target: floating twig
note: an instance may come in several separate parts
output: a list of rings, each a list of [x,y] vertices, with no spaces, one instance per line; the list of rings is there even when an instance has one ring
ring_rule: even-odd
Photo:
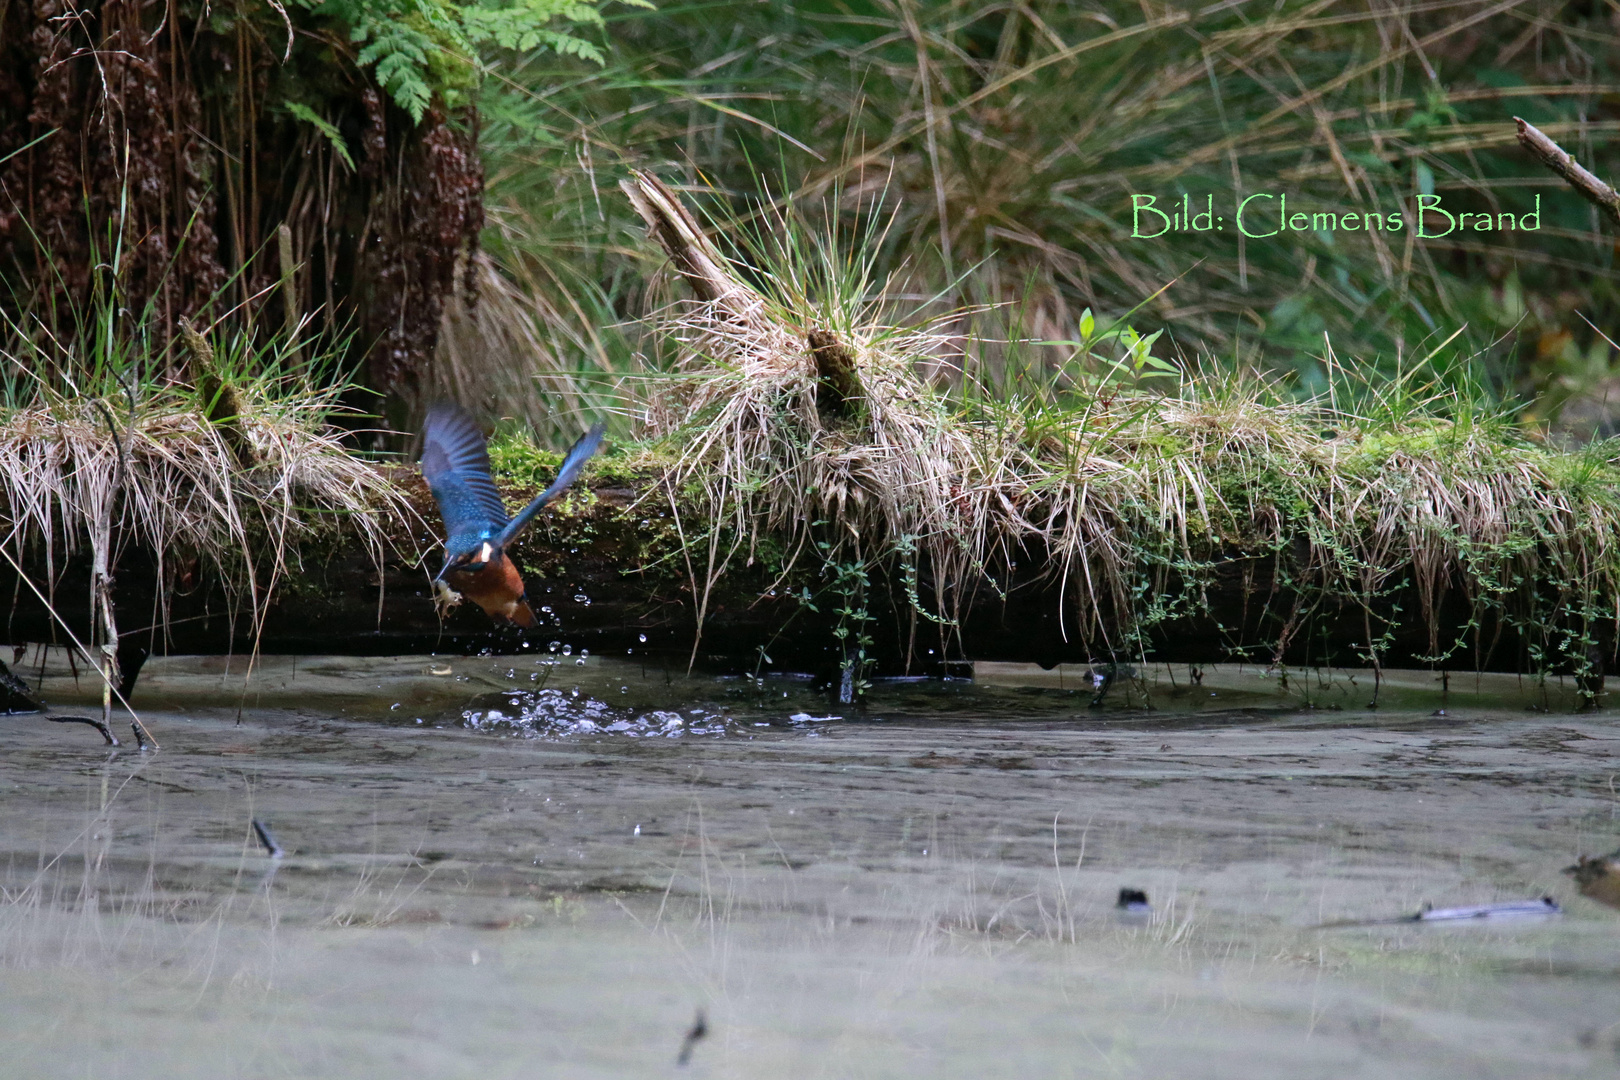
[[[1320,924],[1316,929],[1322,929],[1439,922],[1475,923],[1489,921],[1543,918],[1563,914],[1560,905],[1549,896],[1533,900],[1502,902],[1437,909],[1427,904],[1415,914],[1378,919],[1358,920],[1343,920]]]
[[[103,735],[107,745],[116,747],[122,745],[104,720],[87,716],[75,715],[63,715],[59,716],[46,714],[44,718],[52,722],[61,723],[81,723],[94,727]],[[140,728],[136,727],[137,739],[140,735]]]

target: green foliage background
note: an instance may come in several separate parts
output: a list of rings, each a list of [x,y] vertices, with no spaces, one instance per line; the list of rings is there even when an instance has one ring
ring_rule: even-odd
[[[508,278],[580,324],[575,343],[549,362],[580,375],[623,368],[640,342],[632,330],[610,328],[655,306],[642,277],[657,264],[612,182],[632,163],[708,191],[707,209],[719,222],[747,216],[762,203],[791,197],[831,229],[856,230],[874,212],[888,223],[879,279],[935,311],[992,303],[1008,306],[970,321],[983,332],[1072,340],[1088,307],[1107,323],[1138,307],[1133,323],[1167,334],[1159,350],[1192,365],[1240,366],[1280,374],[1303,394],[1326,388],[1334,353],[1398,372],[1463,330],[1430,364],[1436,377],[1482,385],[1500,399],[1535,399],[1543,416],[1573,395],[1603,392],[1615,353],[1586,320],[1613,333],[1619,311],[1613,245],[1590,208],[1516,147],[1512,116],[1535,122],[1601,175],[1620,176],[1616,14],[1602,5],[1535,1],[1490,5],[1468,0],[1378,6],[1344,0],[1172,5],[811,0],[793,5],[727,0],[607,12],[601,66],[546,50],[488,48],[480,101],[494,249]],[[1438,193],[1453,210],[1526,212],[1541,195],[1541,231],[1458,235],[1438,240],[1312,232],[1241,242],[1230,232],[1132,240],[1130,194],[1212,196],[1219,209],[1254,191],[1288,192],[1291,210],[1410,210],[1417,193]]]

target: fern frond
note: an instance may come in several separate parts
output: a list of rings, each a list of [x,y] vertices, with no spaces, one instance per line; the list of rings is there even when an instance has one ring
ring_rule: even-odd
[[[606,24],[597,4],[582,0],[488,0],[463,3],[458,0],[295,0],[301,6],[346,28],[350,42],[364,46],[355,58],[358,66],[371,68],[378,85],[419,123],[436,96],[447,96],[462,78],[477,81],[475,52],[480,45],[525,52],[547,48],[558,55],[604,64],[607,59],[599,46],[569,31],[574,27],[603,28]],[[313,124],[332,141],[336,132],[310,110],[294,115]],[[630,6],[651,8],[650,0],[620,0]],[[345,151],[344,160],[353,165]]]
[[[286,106],[290,114],[296,118],[310,124],[327,139],[334,151],[352,173],[355,169],[355,165],[345,139],[337,128],[307,106],[297,102],[288,101]]]

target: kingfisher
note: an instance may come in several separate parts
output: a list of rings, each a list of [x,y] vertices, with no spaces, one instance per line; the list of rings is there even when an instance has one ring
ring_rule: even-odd
[[[451,402],[439,402],[430,409],[425,422],[421,470],[439,507],[447,535],[445,542],[446,563],[434,580],[436,586],[472,599],[493,618],[508,620],[526,629],[535,625],[534,615],[527,602],[524,583],[505,550],[543,507],[563,493],[601,444],[604,428],[598,422],[569,449],[553,482],[509,521],[491,475],[486,438],[465,410]]]

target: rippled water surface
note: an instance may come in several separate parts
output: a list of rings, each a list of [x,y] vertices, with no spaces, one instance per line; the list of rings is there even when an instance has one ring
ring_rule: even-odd
[[[243,693],[243,660],[154,660],[135,699],[163,750],[106,751],[90,728],[0,717],[0,1074],[45,1078],[408,1077],[1582,1077],[1620,1075],[1620,913],[1577,895],[1562,866],[1620,845],[1620,727],[1611,711],[1574,715],[1566,688],[1499,679],[1362,676],[1175,669],[1123,674],[1098,707],[1090,674],[979,668],[977,682],[879,684],[866,710],[835,706],[804,679],[691,679],[634,660],[269,657]],[[1548,897],[1562,915],[1453,923],[1379,922],[1423,909]],[[253,835],[256,817],[287,852],[272,860]],[[1118,911],[1120,889],[1144,891],[1151,910]],[[65,701],[74,689],[61,675],[44,679],[46,697]],[[676,1061],[700,1011],[706,1034]]]

